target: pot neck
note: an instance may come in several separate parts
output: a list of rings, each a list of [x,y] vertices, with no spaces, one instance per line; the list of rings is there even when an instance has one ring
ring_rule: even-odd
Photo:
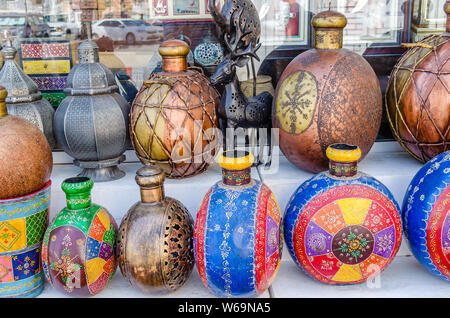
[[[141,201],[144,203],[157,203],[163,201],[165,197],[164,189],[162,185],[158,187],[150,188],[140,187]]]
[[[78,210],[85,209],[91,207],[91,190],[93,186],[93,182],[91,178],[85,177],[72,177],[64,180],[61,186],[66,195],[67,210]]]
[[[330,160],[329,163],[329,173],[334,176],[339,177],[352,177],[356,175],[357,173],[357,162],[339,162]]]
[[[225,185],[232,186],[240,186],[249,184],[251,180],[251,168],[244,168],[246,169],[236,170],[222,169],[222,180]]]

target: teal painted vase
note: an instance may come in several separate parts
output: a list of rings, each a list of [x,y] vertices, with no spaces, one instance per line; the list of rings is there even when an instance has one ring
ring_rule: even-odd
[[[64,180],[61,186],[66,195],[67,205],[55,218],[45,233],[42,249],[42,265],[47,279],[56,290],[75,297],[84,297],[97,294],[102,290],[112,278],[116,269],[116,261],[114,253],[117,230],[117,226],[113,218],[105,208],[91,202],[91,190],[93,186],[92,178],[85,177],[74,177]]]
[[[48,211],[50,200],[51,181],[48,181],[46,185],[42,189],[31,194],[16,198],[6,199],[0,200],[0,297],[34,297],[40,294],[43,288],[44,276],[40,262],[41,245],[48,222]]]

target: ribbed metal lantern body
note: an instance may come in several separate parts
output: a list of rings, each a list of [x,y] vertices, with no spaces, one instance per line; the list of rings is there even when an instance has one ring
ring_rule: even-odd
[[[409,152],[413,157],[422,162],[426,162],[437,155],[450,149],[450,49],[449,32],[441,35],[434,35],[424,39],[404,54],[392,71],[386,94],[387,115],[394,135],[403,148]]]
[[[130,131],[132,143],[138,157],[144,164],[158,164],[170,178],[181,178],[195,175],[205,170],[208,166],[207,158],[213,158],[218,140],[217,136],[210,139],[212,133],[209,129],[218,127],[216,112],[216,106],[219,102],[219,94],[204,75],[196,71],[188,70],[189,71],[172,73],[164,72],[152,75],[135,98],[130,115]]]
[[[66,153],[77,160],[88,161],[96,161],[105,160],[118,157],[126,150],[126,145],[128,121],[127,118],[128,105],[124,99],[118,93],[108,95],[78,96],[68,96],[60,105],[55,115],[55,135],[59,143]]]
[[[47,100],[43,98],[35,83],[17,64],[14,59],[17,52],[13,47],[6,46],[2,51],[5,62],[0,72],[0,85],[4,86],[8,91],[8,95],[6,101],[8,113],[22,118],[30,122],[39,128],[44,134],[51,148],[55,146],[56,142],[53,133],[53,123],[54,109]]]
[[[123,159],[123,154],[127,147],[128,133],[128,117],[130,105],[118,92],[118,88],[113,74],[106,66],[98,62],[98,47],[93,43],[88,41],[82,43],[79,48],[79,55],[80,61],[70,72],[65,92],[68,96],[62,101],[54,116],[54,127],[56,139],[63,149],[67,153],[75,159],[75,163],[86,170],[94,181],[108,181],[122,177],[125,174],[116,167]],[[107,167],[112,169],[106,172]],[[99,169],[104,169],[102,173]]]
[[[117,255],[120,268],[125,279],[133,286],[146,293],[166,293],[174,291],[184,285],[191,273],[195,262],[193,248],[193,221],[187,209],[178,201],[167,196],[163,201],[155,203],[147,203],[139,202],[132,206],[123,220],[120,227],[117,244]]]

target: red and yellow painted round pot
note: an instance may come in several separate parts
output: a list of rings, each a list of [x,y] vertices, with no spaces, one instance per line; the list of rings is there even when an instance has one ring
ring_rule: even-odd
[[[289,252],[296,263],[303,271],[318,281],[329,284],[356,284],[361,283],[382,272],[394,258],[399,248],[402,238],[402,225],[399,206],[390,191],[376,179],[353,168],[362,154],[354,151],[357,147],[353,149],[337,150],[343,152],[354,152],[351,156],[335,155],[327,151],[330,160],[330,170],[319,174],[303,183],[292,196],[284,216],[285,239]],[[345,158],[354,157],[349,161]]]

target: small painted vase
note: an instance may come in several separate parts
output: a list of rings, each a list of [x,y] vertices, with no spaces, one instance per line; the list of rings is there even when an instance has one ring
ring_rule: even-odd
[[[414,177],[409,186],[403,201],[402,214],[405,234],[411,250],[414,255],[425,268],[438,277],[450,281],[450,150],[435,157],[423,166]]]
[[[115,273],[116,263],[114,252],[117,226],[113,218],[106,209],[96,204],[91,203],[91,190],[93,186],[93,180],[87,177],[73,177],[65,180],[62,184],[62,190],[66,193],[67,205],[55,218],[45,233],[42,249],[42,265],[47,279],[56,290],[75,297],[84,297],[96,294],[103,290]]]
[[[194,231],[194,250],[198,272],[205,286],[218,297],[252,297],[261,294],[271,285],[279,268],[282,247],[281,212],[275,196],[267,186],[261,182],[251,178],[251,166],[254,160],[253,156],[249,152],[230,150],[219,156],[219,163],[223,169],[222,180],[211,187],[204,198],[197,215]]]
[[[402,227],[398,204],[389,190],[380,182],[374,178],[357,170],[357,162],[361,157],[361,150],[356,146],[344,144],[333,144],[327,148],[326,154],[329,160],[329,171],[320,173],[303,183],[292,196],[286,210],[284,217],[285,241],[290,254],[298,266],[310,276],[321,282],[329,284],[355,284],[363,282],[384,270],[396,255],[402,239]]]
[[[191,274],[195,263],[193,248],[193,221],[189,212],[183,204],[175,199],[164,196],[164,183],[165,175],[161,168],[154,166],[144,166],[136,172],[136,181],[140,187],[141,200],[133,205],[123,219],[119,231],[117,242],[117,259],[124,278],[134,287],[146,293],[168,293],[176,290],[185,284]]]

